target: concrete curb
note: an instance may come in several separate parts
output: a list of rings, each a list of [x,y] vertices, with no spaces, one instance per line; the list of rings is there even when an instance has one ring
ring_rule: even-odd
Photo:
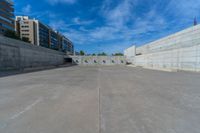
[[[136,68],[138,66],[132,65],[125,65],[128,67],[132,67]]]
[[[176,69],[163,68],[159,68],[145,67],[141,67],[145,69],[146,69],[159,71],[172,72],[178,72],[178,70]]]
[[[159,71],[172,72],[178,72],[178,70],[176,69],[162,68],[155,68],[142,66],[131,65],[127,65],[127,67],[132,67],[133,68],[140,67],[144,69],[154,70]]]

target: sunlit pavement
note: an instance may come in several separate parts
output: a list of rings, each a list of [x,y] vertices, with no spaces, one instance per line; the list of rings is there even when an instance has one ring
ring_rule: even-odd
[[[200,133],[200,73],[180,72],[174,73],[149,70],[144,69],[118,66],[112,67],[83,67],[76,66],[72,67],[62,68],[10,76],[0,78],[0,133]]]

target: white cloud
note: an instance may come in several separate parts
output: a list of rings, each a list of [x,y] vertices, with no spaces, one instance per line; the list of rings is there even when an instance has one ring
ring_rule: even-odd
[[[177,1],[171,0],[168,6],[168,9],[172,9],[170,10],[175,14],[179,16],[186,17],[193,17],[197,15],[199,15],[200,11],[199,12],[200,2],[199,0],[175,0]]]
[[[73,19],[72,25],[88,25],[93,23],[93,20],[82,20],[78,17],[77,17]]]
[[[84,27],[85,25],[89,25],[94,21],[92,20],[82,20],[78,17],[73,19],[71,23],[68,24],[63,21],[55,21],[50,23],[50,25],[57,29],[62,29],[69,38],[77,44],[89,44],[104,43],[105,45],[106,41],[108,45],[112,45],[113,49],[119,51],[119,50],[121,46],[121,51],[124,47],[129,46],[134,42],[135,37],[139,34],[144,34],[149,32],[150,31],[154,31],[159,29],[160,27],[165,25],[165,21],[160,15],[159,16],[155,10],[150,10],[147,14],[148,17],[144,18],[140,18],[133,15],[134,6],[137,4],[131,0],[126,0],[122,1],[122,0],[113,8],[109,5],[110,0],[106,0],[102,7],[103,10],[99,11],[105,20],[105,24],[102,24],[101,26],[93,28],[94,29],[85,29]],[[80,25],[82,26],[78,29],[70,29],[69,27],[75,25]],[[128,22],[133,22],[129,25],[127,25]],[[135,19],[136,23],[133,23]]]
[[[62,20],[58,20],[56,21],[51,21],[49,24],[53,29],[58,30],[62,28],[60,27],[65,27],[66,25],[64,21]]]
[[[112,27],[106,26],[108,27],[104,26],[102,27],[100,27],[95,29],[90,32],[90,36],[95,39],[99,40],[103,40],[101,39],[106,40],[110,40],[116,38],[117,36],[115,38],[115,33],[119,30],[117,29]]]
[[[161,6],[162,0],[158,0],[151,5],[148,5],[148,9],[143,9],[139,14],[137,10],[142,8],[137,6],[146,5],[145,0],[118,0],[117,2],[112,0],[104,0],[99,13],[102,17],[104,19],[102,24],[97,26],[93,28],[87,29],[86,27],[91,24],[95,22],[94,20],[83,20],[78,17],[72,19],[70,23],[66,23],[64,20],[52,22],[50,25],[57,29],[62,29],[67,36],[76,44],[83,45],[91,44],[89,45],[103,44],[104,51],[107,52],[112,49],[112,51],[120,52],[121,51],[129,46],[134,43],[138,43],[140,44],[154,39],[159,37],[164,36],[169,33],[181,28],[182,24],[174,24],[183,22],[182,21],[178,22],[173,15],[177,16],[182,20],[187,19],[191,16],[192,18],[195,14],[199,14],[197,9],[200,7],[200,2],[194,5],[194,0],[190,0],[193,2],[188,2],[185,0],[170,1],[162,5],[164,7],[161,11]],[[77,29],[69,28],[74,25],[78,25],[80,27]],[[153,3],[153,0],[149,0],[149,3]],[[167,20],[172,18],[172,20]]]
[[[26,5],[26,6],[22,8],[22,12],[25,14],[29,14],[31,12],[31,8],[32,8],[30,4]]]
[[[92,24],[94,21],[92,20],[82,20],[78,17],[75,18],[74,17],[70,23],[66,23],[66,21],[62,20],[56,20],[52,19],[52,21],[50,21],[49,25],[55,29],[59,30],[60,29],[67,29],[72,26],[84,26]]]
[[[76,3],[77,0],[48,0],[46,1],[53,5],[59,3],[73,4]]]
[[[102,15],[107,21],[108,25],[114,26],[118,28],[119,30],[119,28],[123,28],[126,24],[127,22],[131,21],[134,15],[133,16],[133,12],[132,12],[136,3],[136,0],[123,0],[119,1],[118,6],[117,4],[114,8],[110,8],[113,6],[111,6],[112,2],[111,0],[105,0],[102,6],[102,10],[101,11]]]

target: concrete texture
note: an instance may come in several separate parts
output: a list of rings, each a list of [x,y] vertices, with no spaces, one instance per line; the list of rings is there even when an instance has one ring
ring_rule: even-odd
[[[136,46],[133,46],[129,48],[124,51],[124,56],[126,57],[126,61],[129,63],[130,63],[134,62],[134,58],[136,55]]]
[[[82,65],[87,66],[99,66],[97,65],[105,66],[120,65],[126,65],[126,60],[124,56],[71,56],[72,59],[74,64]]]
[[[197,25],[177,33],[169,36],[150,43],[140,47],[136,48],[136,53],[141,55],[139,55],[131,58],[132,59],[128,58],[126,59],[134,64],[134,65],[146,67],[154,69],[164,69],[179,70],[194,71],[199,72],[200,70],[200,25]]]
[[[124,55],[127,57],[134,57],[136,54],[136,46],[134,44],[133,46],[129,48],[124,51]]]
[[[0,36],[0,71],[11,70],[22,70],[28,68],[43,67],[47,66],[51,66],[60,65],[64,63],[64,53],[63,53],[49,49],[37,46],[35,46],[31,44],[16,40]]]
[[[146,54],[153,53],[157,52],[166,51],[183,48],[188,47],[197,46],[195,45],[200,45],[200,25],[196,25],[198,26],[193,26],[191,27],[176,33],[160,39],[150,43],[146,44],[143,46],[137,48],[136,50],[136,54]]]
[[[136,56],[135,59],[134,64],[138,66],[149,67],[149,68],[158,69],[165,69],[178,70],[182,70],[191,71],[200,72],[200,45],[196,45],[198,46],[195,46],[184,48],[177,49],[166,51],[159,52],[146,54],[144,55]]]
[[[122,66],[104,67],[106,66],[96,67],[89,66],[85,67],[76,66],[74,67],[62,68],[12,76],[0,78],[0,133],[199,133],[200,113],[200,75],[195,73],[183,72],[174,73],[164,72]]]

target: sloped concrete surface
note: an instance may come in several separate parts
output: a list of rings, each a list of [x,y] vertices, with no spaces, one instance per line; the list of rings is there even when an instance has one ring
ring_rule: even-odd
[[[173,73],[156,71],[122,66],[104,67],[94,67],[90,66],[84,67],[76,66],[74,67],[61,68],[44,71],[23,74],[5,77],[0,78],[0,133],[199,133],[200,129],[199,125],[200,121],[200,75],[196,73],[183,72]]]

